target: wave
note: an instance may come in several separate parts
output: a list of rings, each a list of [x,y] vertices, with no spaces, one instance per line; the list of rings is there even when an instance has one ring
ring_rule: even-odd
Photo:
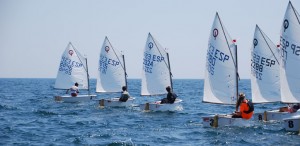
[[[42,110],[39,110],[35,111],[35,113],[41,116],[47,116],[60,115],[56,113],[55,112]]]
[[[17,110],[18,108],[13,106],[0,104],[0,110]]]

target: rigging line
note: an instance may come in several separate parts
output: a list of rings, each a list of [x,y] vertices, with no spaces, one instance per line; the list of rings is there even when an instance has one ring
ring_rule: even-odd
[[[269,49],[276,60],[279,65],[280,65],[280,64],[277,58],[271,48],[265,37],[265,36],[261,29],[256,25],[257,26],[265,41]],[[266,37],[273,43],[267,36]]]
[[[230,52],[230,54],[232,58],[233,62],[235,66],[235,69],[237,67],[237,63],[236,63],[234,58],[233,57],[230,47],[230,46],[227,39],[226,34],[223,27],[221,20],[219,17],[218,12],[217,15],[221,25],[223,33],[224,33],[224,36],[226,40],[227,45]],[[236,49],[236,51],[237,51],[237,50]],[[237,74],[238,74],[238,73],[237,72]]]
[[[163,56],[155,41],[150,33],[149,33],[155,45],[161,56]],[[168,69],[171,74],[172,74],[170,68],[169,70],[169,66],[165,60],[164,58],[164,62]]]
[[[299,24],[300,24],[300,22],[298,16],[299,14],[293,6],[290,0],[289,2],[291,5],[294,13],[297,19]]]
[[[118,56],[115,51],[115,50],[107,37],[106,38],[108,41],[110,45],[111,46],[114,53],[121,65],[121,66],[125,72],[125,69]],[[127,76],[126,72],[125,73]]]
[[[70,41],[69,43],[72,47],[76,53],[77,55],[78,54],[83,57],[84,58],[86,58],[82,56],[72,44]],[[87,73],[88,75],[89,76],[87,68],[84,64],[83,67]],[[82,59],[81,61],[80,57],[78,57],[78,55],[77,56],[78,58],[80,62],[83,64]],[[86,65],[87,65],[87,64],[86,63]]]

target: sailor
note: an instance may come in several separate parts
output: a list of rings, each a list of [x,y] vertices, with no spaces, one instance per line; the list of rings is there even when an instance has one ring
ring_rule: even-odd
[[[251,118],[253,114],[254,110],[254,107],[252,102],[246,99],[245,95],[244,93],[240,93],[239,96],[239,98],[236,105],[236,110],[232,117],[233,118],[240,118],[247,119],[247,120]],[[240,107],[239,111],[238,112],[238,107]]]
[[[121,98],[120,96],[119,101],[124,102],[126,102],[128,99],[130,97],[128,91],[127,93],[127,88],[128,87],[124,86],[122,88]]]
[[[279,112],[287,112],[292,113],[297,112],[300,107],[300,103],[296,103],[298,104],[291,104],[286,107],[281,107],[279,110]]]
[[[167,93],[168,91],[167,97],[162,99],[161,102],[161,104],[166,103],[168,103],[173,104],[175,101],[177,97],[178,96],[174,93],[172,91],[170,86],[167,86],[166,89]]]
[[[70,90],[70,92],[72,97],[76,97],[78,95],[79,91],[78,87],[78,83],[77,82],[74,84],[75,85],[70,88],[70,89],[67,89],[66,93],[67,95],[69,90]]]

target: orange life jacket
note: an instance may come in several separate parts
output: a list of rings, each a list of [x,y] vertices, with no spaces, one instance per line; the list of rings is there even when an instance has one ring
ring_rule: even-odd
[[[249,106],[248,105],[246,100],[246,102],[242,102],[240,106],[240,110],[242,118],[245,119],[250,119],[252,117],[253,113],[254,112],[248,113],[248,114],[243,111],[248,111],[249,110]]]

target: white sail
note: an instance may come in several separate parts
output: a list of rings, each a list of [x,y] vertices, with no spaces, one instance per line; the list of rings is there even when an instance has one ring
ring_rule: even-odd
[[[228,104],[235,104],[237,96],[237,75],[235,66],[236,62],[236,58],[235,53],[236,55],[235,45],[231,38],[227,32],[220,19],[217,12],[212,26],[209,40],[206,60],[206,64],[204,84],[204,94],[203,101],[206,102]]]
[[[171,81],[169,68],[168,59],[167,53],[163,47],[154,39],[150,33],[149,32],[148,36],[144,50],[142,78],[142,84],[141,95],[152,95],[165,94],[167,93],[165,89],[167,86],[171,86]]]
[[[70,42],[62,55],[62,56],[58,71],[54,88],[61,89],[68,89],[72,86],[77,82],[79,85],[79,89],[88,89],[88,76],[86,64],[86,58],[83,57],[74,47]]]
[[[98,72],[97,81],[96,92],[121,92],[122,90],[122,86],[126,86],[125,68],[122,54],[113,48],[109,41],[107,37],[105,37],[100,53],[98,67]]]
[[[260,28],[256,25],[253,42],[251,49],[251,79],[252,99],[253,103],[275,102],[281,100],[280,93],[280,85],[279,62],[279,57],[280,53],[275,44],[264,34]]]
[[[300,31],[300,20],[299,22],[300,17],[298,13],[294,8],[291,3],[290,1],[289,3],[285,13],[281,30],[280,42],[281,56],[280,74],[281,90],[281,101],[285,103],[299,103],[300,101],[300,71],[299,67],[300,63],[300,35],[299,37]]]

